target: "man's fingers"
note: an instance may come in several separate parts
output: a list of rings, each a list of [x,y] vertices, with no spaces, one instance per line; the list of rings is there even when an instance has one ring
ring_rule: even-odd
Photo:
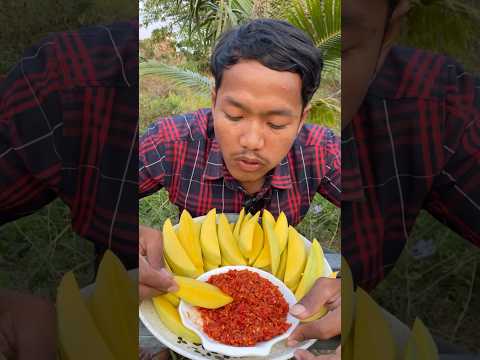
[[[139,295],[140,301],[141,301],[152,298],[158,296],[162,294],[162,292],[148,286],[144,285],[139,285]]]
[[[140,226],[139,229],[140,247],[142,251],[142,254],[147,256],[148,261],[152,267],[158,270],[164,267],[163,250],[163,236],[160,230],[151,228],[144,226]]]
[[[305,350],[301,349],[297,350],[296,350],[294,354],[296,360],[315,360],[318,358],[311,353]]]
[[[341,360],[341,356],[337,353],[333,354],[323,355],[314,356],[314,355],[307,351],[302,349],[299,349],[295,351],[294,355],[296,360]]]
[[[310,291],[303,297],[299,303],[293,306],[290,311],[293,315],[301,319],[304,319],[318,312],[324,306],[330,309],[334,307],[329,305],[334,303],[340,298],[341,290],[341,279],[323,278],[323,277],[316,280]]]
[[[178,286],[175,282],[172,274],[164,268],[157,270],[152,267],[143,256],[139,256],[139,270],[140,274],[139,279],[140,287],[143,286],[149,288],[155,289],[158,293],[167,292],[174,292],[178,290]],[[148,293],[149,292],[145,291],[140,293],[141,299],[145,299]]]
[[[341,308],[337,308],[318,320],[302,324],[299,325],[293,332],[288,339],[287,344],[289,346],[296,346],[299,342],[310,339],[315,339],[326,340],[340,334],[341,330]]]

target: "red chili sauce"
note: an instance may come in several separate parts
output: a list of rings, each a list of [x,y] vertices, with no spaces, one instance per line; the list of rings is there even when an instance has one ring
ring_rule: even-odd
[[[231,270],[225,273],[211,276],[208,281],[233,298],[233,302],[219,309],[211,309],[199,308],[203,322],[203,330],[211,338],[224,344],[236,346],[254,346],[257,342],[267,341],[285,332],[291,326],[285,321],[290,307],[277,287],[257,273],[247,270]]]

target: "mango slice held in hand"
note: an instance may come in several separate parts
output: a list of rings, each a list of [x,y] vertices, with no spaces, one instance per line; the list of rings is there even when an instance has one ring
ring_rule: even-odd
[[[205,282],[181,276],[173,276],[180,289],[172,294],[195,306],[211,309],[219,308],[232,302],[234,299],[224,293],[217,287]]]

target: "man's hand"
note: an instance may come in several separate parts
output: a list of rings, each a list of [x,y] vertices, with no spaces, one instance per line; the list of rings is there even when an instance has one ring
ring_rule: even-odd
[[[295,352],[295,359],[298,360],[341,360],[341,346],[339,346],[336,350],[334,354],[322,355],[320,355],[316,356],[309,352],[305,350],[300,349],[296,351]]]
[[[141,225],[139,227],[139,291],[140,301],[160,294],[164,292],[173,292],[178,290],[178,286],[174,281],[172,274],[165,268],[163,254],[163,237],[161,231]]]
[[[0,352],[6,359],[27,360],[31,359],[46,360],[52,360],[56,359],[57,344],[56,323],[55,309],[52,303],[41,298],[26,294],[9,291],[0,289]]]
[[[341,334],[341,279],[319,278],[311,289],[300,302],[295,305],[291,308],[290,313],[301,320],[309,317],[317,313],[325,306],[329,311],[326,315],[317,320],[300,324],[289,337],[287,342],[288,346],[295,346],[300,342],[309,339],[316,339],[325,340]],[[319,359],[340,359],[340,348],[338,348],[335,354],[329,355],[322,355],[316,357],[307,351],[299,350],[295,351],[295,357],[302,360]]]

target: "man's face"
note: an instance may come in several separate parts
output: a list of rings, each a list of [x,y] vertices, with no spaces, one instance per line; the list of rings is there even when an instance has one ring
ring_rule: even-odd
[[[400,0],[388,26],[386,28],[389,11],[388,0],[342,0],[342,129],[347,125],[358,110],[365,96],[371,81],[374,77],[377,69],[381,67],[386,56],[391,47],[394,38],[398,31],[401,19],[408,9],[408,0]]]
[[[295,73],[272,70],[255,61],[242,61],[224,71],[221,86],[213,96],[212,100],[215,134],[220,146],[226,166],[231,174],[250,192],[258,191],[263,182],[264,176],[272,169],[277,166],[289,151],[307,115],[307,110],[302,111],[301,88],[302,84],[300,76]]]

